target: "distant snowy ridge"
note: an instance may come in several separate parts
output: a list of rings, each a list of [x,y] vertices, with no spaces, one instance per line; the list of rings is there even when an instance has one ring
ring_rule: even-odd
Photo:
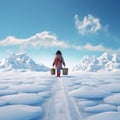
[[[107,53],[103,53],[100,57],[96,58],[96,57],[89,58],[91,57],[84,56],[83,59],[80,60],[80,64],[76,65],[73,69],[73,71],[84,71],[95,72],[99,70],[105,70],[109,71],[120,70],[120,56],[116,54],[112,54],[105,52]]]
[[[0,61],[0,70],[3,71],[13,71],[11,70],[20,71],[28,71],[26,70],[35,71],[48,71],[49,69],[49,68],[43,65],[37,64],[28,56],[24,53],[20,52],[22,53],[12,53],[8,56],[9,57]]]

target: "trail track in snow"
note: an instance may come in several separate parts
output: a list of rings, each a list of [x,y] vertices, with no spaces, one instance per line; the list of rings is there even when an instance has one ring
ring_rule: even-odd
[[[46,109],[45,118],[42,119],[45,120],[83,120],[80,113],[78,108],[73,98],[69,95],[68,88],[67,84],[66,83],[69,78],[65,77],[60,77],[62,78],[58,78],[57,77],[56,82],[53,87],[52,90],[52,97],[49,99],[46,107],[47,107]]]

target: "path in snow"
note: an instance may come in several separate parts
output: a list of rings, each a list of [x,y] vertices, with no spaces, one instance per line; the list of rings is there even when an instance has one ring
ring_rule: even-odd
[[[68,87],[65,82],[67,80],[65,79],[69,79],[66,77],[60,77],[62,78],[57,78],[52,90],[53,94],[49,101],[47,103],[47,107],[45,115],[46,116],[42,119],[45,120],[83,120],[80,113],[78,108],[74,100],[69,94]]]

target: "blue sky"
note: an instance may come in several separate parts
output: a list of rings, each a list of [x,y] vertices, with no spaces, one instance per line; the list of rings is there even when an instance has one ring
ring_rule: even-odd
[[[79,63],[80,59],[85,55],[92,56],[98,56],[105,52],[120,53],[120,33],[119,35],[120,27],[120,13],[119,15],[120,7],[120,1],[118,0],[59,0],[4,0],[0,0],[0,59],[8,56],[11,51],[16,52],[23,51],[27,53],[31,57],[38,62],[46,65],[50,67],[54,58],[56,50],[61,50],[64,58],[66,62],[67,67],[71,67]]]

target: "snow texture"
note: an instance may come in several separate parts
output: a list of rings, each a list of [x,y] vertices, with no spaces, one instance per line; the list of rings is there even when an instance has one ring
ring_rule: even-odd
[[[87,119],[88,120],[120,120],[120,112],[102,112],[104,113],[100,113],[92,116]]]
[[[102,90],[99,89],[99,88],[88,86],[82,86],[82,87],[76,90],[74,90],[71,92],[70,93],[71,95],[79,98],[104,98],[106,96],[110,95],[110,92],[109,92],[105,90],[100,89]]]
[[[107,104],[108,103],[116,105],[120,105],[120,93],[116,94],[114,94],[105,98],[104,100]]]
[[[83,59],[80,60],[80,64],[76,65],[73,69],[73,71],[84,71],[95,72],[101,70],[112,71],[119,70],[120,68],[120,56],[116,54],[112,54],[105,52],[107,53],[103,53],[100,57],[96,58],[98,57],[93,57],[91,58],[87,56],[84,56]]]
[[[3,71],[17,71],[15,70],[19,71],[23,71],[23,72],[28,70],[35,71],[48,71],[49,69],[49,68],[43,65],[36,64],[31,58],[24,53],[20,52],[18,53],[12,53],[8,56],[9,57],[0,61],[0,70]]]
[[[99,112],[112,111],[116,111],[117,109],[117,107],[113,105],[107,104],[102,104],[98,105],[90,107],[86,107],[84,110],[84,111],[91,112]]]
[[[42,115],[42,111],[41,107],[34,107],[26,105],[6,105],[8,106],[1,107],[0,110],[0,120],[31,120],[36,118]]]
[[[28,71],[24,72],[12,71],[7,72],[0,72],[1,77],[0,78],[0,120],[120,120],[120,90],[119,86],[120,82],[120,75],[118,71],[90,72],[77,72],[69,71],[69,76],[63,76],[62,74],[60,78],[50,75],[50,72],[38,72]]]

